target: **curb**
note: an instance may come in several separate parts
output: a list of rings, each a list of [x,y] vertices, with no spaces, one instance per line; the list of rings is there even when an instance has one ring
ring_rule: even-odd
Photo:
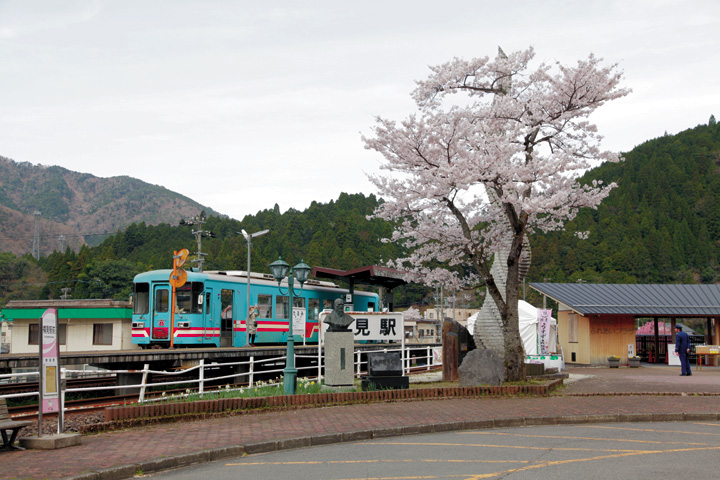
[[[160,459],[113,467],[62,478],[62,480],[121,480],[131,478],[140,471],[145,474],[206,463],[244,455],[263,453],[335,443],[351,442],[396,436],[436,433],[454,431],[552,425],[573,425],[597,423],[668,422],[679,421],[720,421],[720,413],[666,414],[639,413],[637,414],[606,414],[536,417],[520,417],[498,420],[485,420],[462,422],[455,422],[366,430],[314,436],[308,436],[265,442],[212,449]]]

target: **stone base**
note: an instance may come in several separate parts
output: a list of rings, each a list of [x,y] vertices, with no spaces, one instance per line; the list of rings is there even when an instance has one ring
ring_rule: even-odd
[[[361,385],[362,391],[375,390],[398,389],[409,389],[409,377],[405,376],[367,376],[362,378]]]
[[[66,434],[44,435],[40,437],[35,436],[23,437],[19,439],[19,443],[22,448],[29,449],[49,450],[62,448],[79,445],[81,444],[81,435],[73,433],[71,434]]]
[[[324,345],[325,351],[324,361],[325,371],[325,375],[324,384],[330,386],[349,386],[354,384],[353,358],[354,350],[354,333],[350,332],[326,332]]]
[[[478,348],[468,353],[458,369],[459,386],[466,387],[484,385],[489,385],[500,386],[505,380],[505,372],[504,361],[496,354],[490,350]]]

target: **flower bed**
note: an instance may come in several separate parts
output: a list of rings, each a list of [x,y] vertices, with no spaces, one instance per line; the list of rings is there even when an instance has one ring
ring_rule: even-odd
[[[295,395],[283,395],[263,397],[248,397],[227,398],[189,402],[163,403],[144,405],[109,407],[105,409],[105,425],[96,429],[111,428],[112,424],[116,423],[122,426],[130,426],[134,423],[142,424],[172,420],[193,419],[221,414],[249,412],[255,410],[298,408],[389,401],[422,400],[441,398],[519,395],[547,395],[562,384],[562,379],[557,379],[541,385],[480,386],[472,387],[428,388],[350,392],[339,392]]]

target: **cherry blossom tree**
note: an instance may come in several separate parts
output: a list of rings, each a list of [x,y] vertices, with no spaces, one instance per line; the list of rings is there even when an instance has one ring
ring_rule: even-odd
[[[535,51],[531,48],[506,55],[500,49],[496,58],[456,59],[433,68],[427,80],[419,81],[412,95],[419,110],[401,123],[377,117],[371,136],[362,136],[366,148],[378,151],[384,158],[380,168],[388,173],[369,176],[385,201],[376,211],[374,216],[395,222],[396,228],[389,241],[405,243],[411,253],[393,264],[410,272],[409,279],[432,285],[442,284],[457,290],[463,287],[485,285],[501,314],[507,380],[524,379],[524,354],[518,328],[519,262],[527,234],[560,229],[583,207],[595,208],[615,185],[580,185],[577,176],[598,161],[619,162],[618,154],[600,150],[601,135],[587,117],[606,102],[629,94],[621,85],[622,75],[616,65],[602,66],[602,60],[592,55],[572,66],[542,63],[531,69]],[[492,261],[506,261],[508,276],[503,290],[491,275]],[[498,252],[503,252],[503,258],[494,258]]]

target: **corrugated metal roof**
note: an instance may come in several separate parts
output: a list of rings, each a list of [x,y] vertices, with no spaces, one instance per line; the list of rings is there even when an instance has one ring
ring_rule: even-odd
[[[670,317],[676,316],[697,317],[720,316],[720,285],[692,285],[670,284],[665,285],[645,284],[627,284],[529,283],[532,288],[584,315],[593,314],[605,314]]]

